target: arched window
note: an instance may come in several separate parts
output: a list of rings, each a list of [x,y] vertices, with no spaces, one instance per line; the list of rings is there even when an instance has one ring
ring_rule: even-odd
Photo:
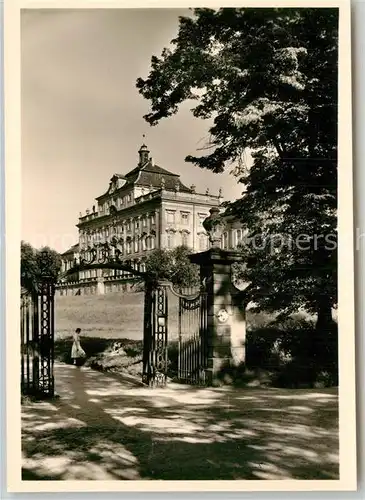
[[[188,234],[186,232],[182,232],[181,237],[181,241],[182,245],[187,247],[188,245]]]
[[[174,247],[174,234],[171,232],[170,231],[167,235],[167,246],[170,250],[171,249]]]
[[[224,232],[223,237],[223,248],[226,249],[228,248],[228,232]]]
[[[238,246],[241,244],[242,240],[242,231],[241,229],[237,229],[236,232],[235,245]]]

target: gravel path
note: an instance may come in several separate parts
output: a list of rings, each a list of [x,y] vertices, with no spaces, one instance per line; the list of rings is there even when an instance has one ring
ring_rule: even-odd
[[[337,391],[333,389],[321,390],[199,388],[170,383],[165,389],[149,389],[131,379],[58,363],[55,368],[57,399],[40,403],[26,402],[22,408],[23,480],[136,480],[163,479],[167,480],[262,479],[338,479],[338,405]]]

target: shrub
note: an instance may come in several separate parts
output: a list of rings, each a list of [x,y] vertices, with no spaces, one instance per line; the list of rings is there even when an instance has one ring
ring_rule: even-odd
[[[275,320],[265,326],[250,328],[247,334],[246,345],[246,358],[247,368],[251,370],[260,368],[273,372],[272,380],[274,385],[282,387],[293,387],[322,385],[327,387],[338,383],[338,364],[337,357],[338,347],[337,324],[333,323],[326,333],[321,332],[320,340],[313,321],[302,316],[296,316],[281,321]]]

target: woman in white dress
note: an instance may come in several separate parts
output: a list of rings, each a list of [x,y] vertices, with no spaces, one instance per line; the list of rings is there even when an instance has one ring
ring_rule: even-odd
[[[73,335],[73,343],[71,351],[71,357],[73,360],[73,364],[76,365],[78,360],[78,359],[82,358],[86,356],[85,352],[81,346],[80,341],[80,337],[81,329],[79,328],[78,327]]]

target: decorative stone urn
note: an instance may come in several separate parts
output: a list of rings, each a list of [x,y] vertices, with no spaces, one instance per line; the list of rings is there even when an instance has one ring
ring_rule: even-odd
[[[210,209],[210,215],[203,222],[203,228],[207,231],[209,238],[210,243],[212,248],[220,247],[221,238],[223,233],[226,226],[225,222],[222,218],[218,207],[214,207]]]

